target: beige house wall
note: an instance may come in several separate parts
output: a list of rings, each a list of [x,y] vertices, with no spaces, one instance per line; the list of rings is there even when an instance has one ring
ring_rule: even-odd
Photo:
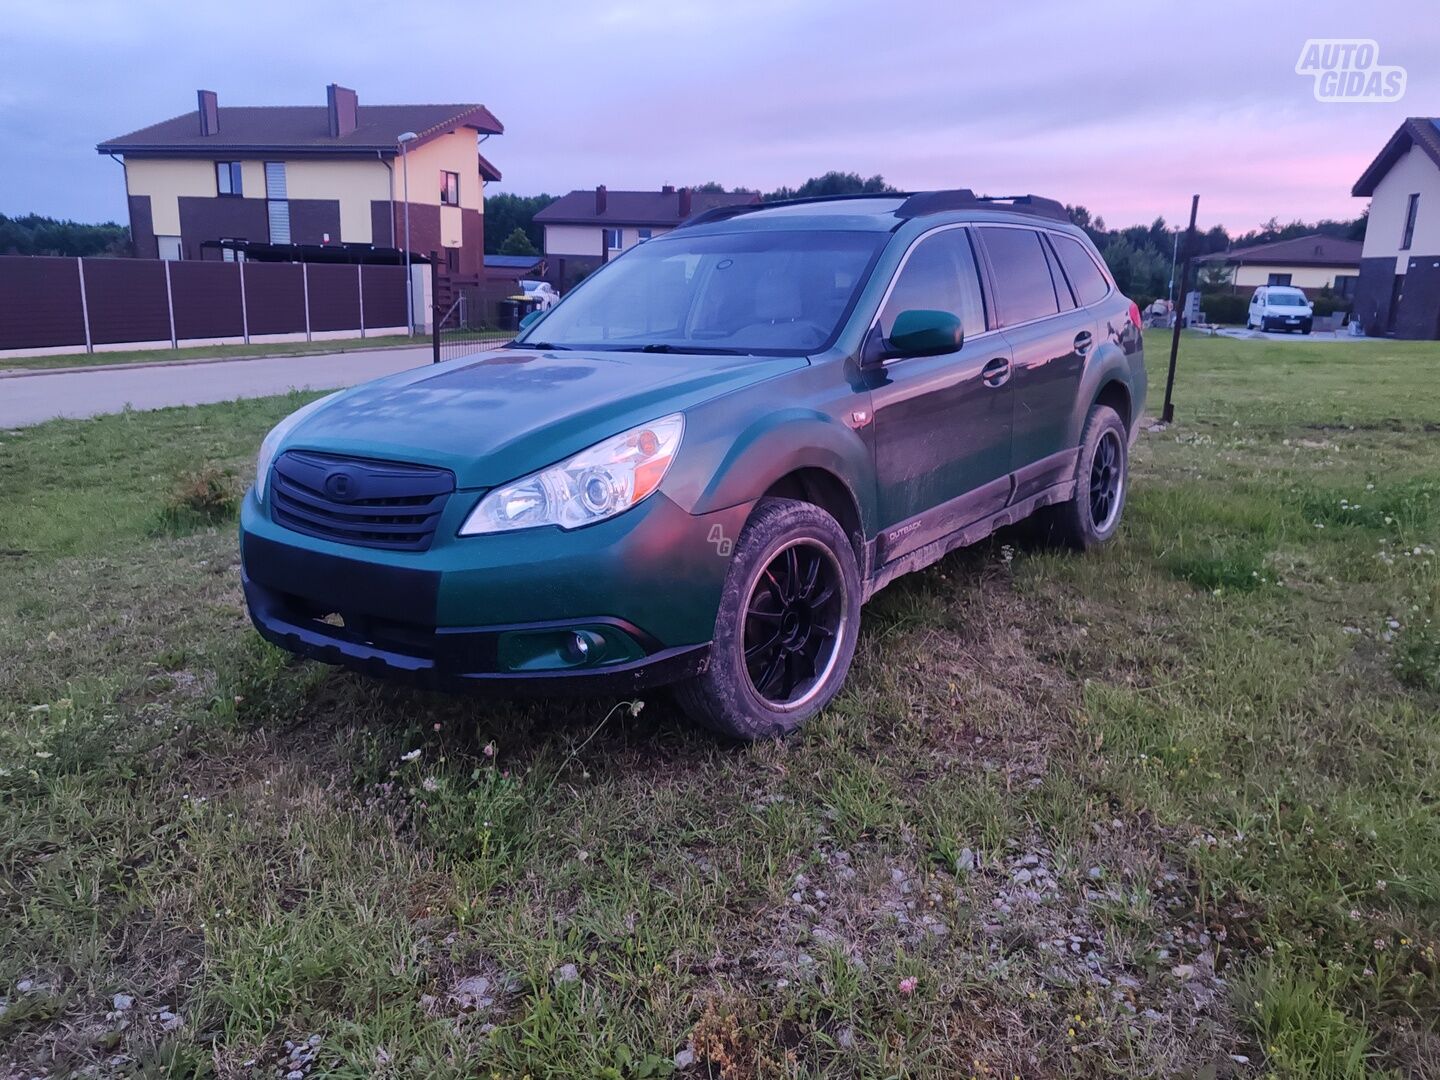
[[[158,236],[179,236],[181,232],[178,202],[179,197],[216,197],[217,191],[214,160],[176,159],[150,159],[126,159],[125,166],[128,195],[150,197],[153,232]],[[242,175],[242,184],[248,193],[249,185]]]
[[[1353,266],[1329,267],[1254,264],[1236,267],[1233,279],[1234,286],[1238,289],[1249,289],[1268,284],[1270,274],[1291,274],[1291,286],[1309,290],[1333,287],[1335,276],[1340,275],[1358,276],[1358,267]]]
[[[372,223],[372,201],[387,201],[390,197],[390,175],[384,163],[378,160],[287,160],[286,165],[287,196],[291,199],[339,200],[340,207],[341,241],[348,243],[374,243]],[[388,234],[381,242],[389,244]],[[260,188],[263,193],[263,175]],[[247,176],[246,185],[247,194],[249,189]]]
[[[1377,185],[1372,198],[1362,254],[1364,258],[1372,258],[1440,254],[1440,169],[1421,148],[1413,147],[1386,174]],[[1400,247],[1411,193],[1419,193],[1419,199],[1414,234],[1410,248],[1402,252]]]

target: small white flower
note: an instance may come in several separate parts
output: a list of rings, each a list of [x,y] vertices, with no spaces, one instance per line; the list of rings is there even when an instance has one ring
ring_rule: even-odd
[[[419,759],[422,753],[421,748],[417,748],[407,753],[401,755],[400,761],[405,763],[412,762]]]
[[[433,777],[427,777],[423,779],[421,786],[423,790],[427,792],[435,792],[439,787],[438,781]]]

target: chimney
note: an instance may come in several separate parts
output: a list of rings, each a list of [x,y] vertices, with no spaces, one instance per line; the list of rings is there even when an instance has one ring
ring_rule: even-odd
[[[327,96],[329,131],[330,137],[339,137],[353,133],[357,128],[358,96],[355,91],[332,83],[327,86]]]
[[[662,194],[674,194],[676,190],[674,186],[670,184],[662,185]]]
[[[210,136],[218,133],[218,98],[216,92],[202,89],[197,91],[200,134],[204,136]]]
[[[690,188],[686,187],[678,190],[679,218],[683,220],[689,217],[692,211],[692,192]]]
[[[605,212],[607,204],[607,190],[605,185],[598,185],[595,190],[595,214],[600,215]]]

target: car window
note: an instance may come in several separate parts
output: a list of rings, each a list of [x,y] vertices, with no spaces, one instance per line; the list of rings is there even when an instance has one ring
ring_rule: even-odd
[[[1045,252],[1054,288],[1061,312],[1073,310],[1078,306],[1071,288],[1060,268],[1053,249],[1042,240],[1042,247]]]
[[[1051,233],[1050,238],[1066,275],[1081,305],[1087,306],[1103,298],[1109,292],[1109,286],[1102,272],[1080,242],[1071,237]]]
[[[688,229],[679,229],[628,250],[566,296],[547,318],[516,340],[520,346],[532,340],[572,348],[625,349],[684,352],[762,352],[800,355],[828,347],[840,331],[888,235],[877,232],[751,229],[725,234],[698,234]]]
[[[1303,307],[1307,302],[1303,294],[1296,292],[1286,292],[1272,291],[1267,298],[1269,306],[1286,307]]]
[[[1252,303],[1262,303],[1264,298],[1263,295],[1263,291],[1257,290],[1252,297]]]
[[[911,250],[880,315],[880,333],[888,337],[896,317],[905,310],[937,310],[950,312],[960,317],[965,337],[969,338],[985,330],[984,309],[973,252],[965,229],[953,228],[934,233],[924,238]]]
[[[1035,230],[1020,228],[982,227],[978,230],[981,235],[991,264],[997,313],[1001,325],[1012,325],[1055,314],[1059,311],[1054,286],[1039,234]]]

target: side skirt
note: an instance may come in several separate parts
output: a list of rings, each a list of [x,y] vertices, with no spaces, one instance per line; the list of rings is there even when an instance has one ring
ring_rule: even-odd
[[[865,584],[863,600],[867,601],[896,578],[931,565],[956,549],[976,544],[996,531],[1025,519],[1043,507],[1069,501],[1075,496],[1076,482],[1072,479],[1047,488],[994,514],[976,521],[880,566]]]

